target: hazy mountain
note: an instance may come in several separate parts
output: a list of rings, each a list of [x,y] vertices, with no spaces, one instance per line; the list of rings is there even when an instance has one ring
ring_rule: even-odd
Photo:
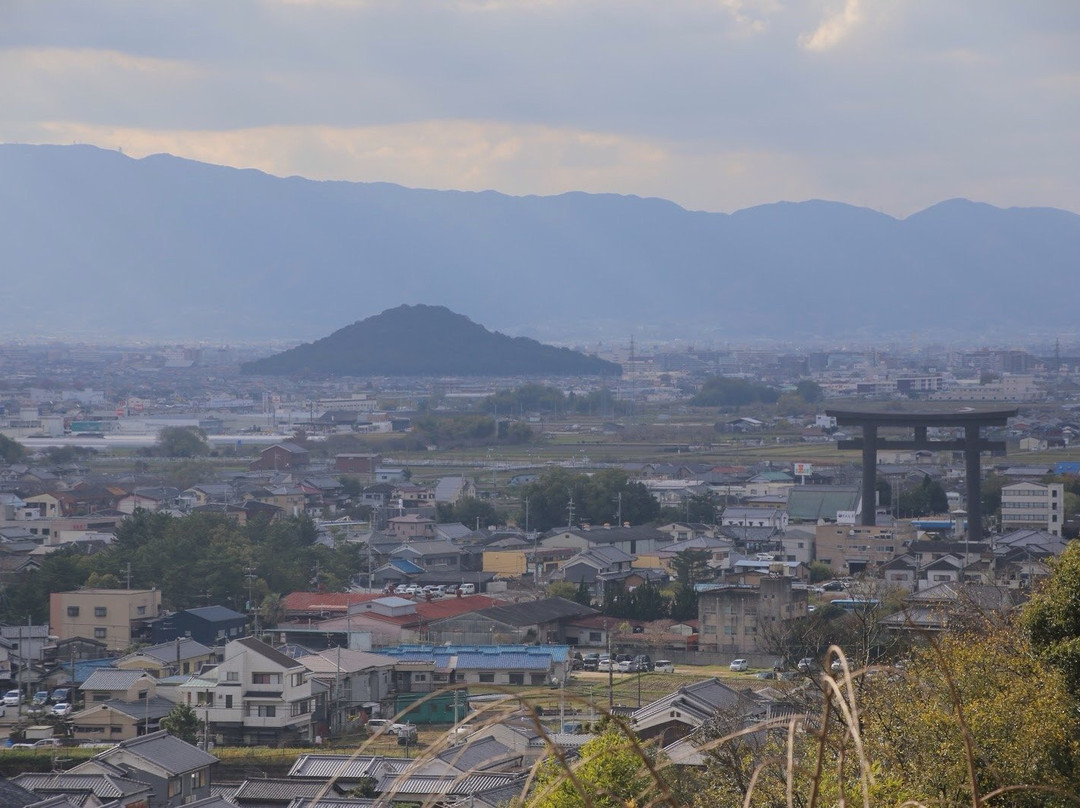
[[[999,209],[962,200],[947,201],[901,221],[866,209],[820,201],[764,205],[729,215],[691,212],[663,200],[578,193],[550,197],[416,190],[385,184],[309,181],[208,165],[163,155],[137,160],[92,147],[0,145],[0,236],[5,304],[0,329],[6,336],[51,334],[219,340],[306,339],[402,303],[439,303],[500,331],[564,344],[585,333],[625,343],[631,335],[798,338],[849,335],[868,340],[895,332],[997,334],[1075,328],[1072,307],[1056,304],[1080,275],[1080,216],[1054,209]]]
[[[544,345],[532,339],[493,333],[465,317],[440,306],[403,305],[340,329],[324,338],[257,361],[246,363],[242,368],[245,373],[308,376],[414,376],[455,375],[516,376],[621,375],[620,365],[566,349]]]

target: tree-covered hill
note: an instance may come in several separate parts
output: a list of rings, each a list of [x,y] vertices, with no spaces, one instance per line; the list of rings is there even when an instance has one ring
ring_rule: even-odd
[[[513,338],[487,329],[442,306],[403,305],[340,329],[327,337],[266,358],[246,363],[243,372],[254,374],[310,376],[396,376],[463,375],[468,376],[621,375],[620,365],[564,348],[549,346],[528,338]]]

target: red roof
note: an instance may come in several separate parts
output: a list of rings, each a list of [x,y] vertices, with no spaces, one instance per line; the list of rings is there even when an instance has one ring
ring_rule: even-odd
[[[488,608],[492,606],[501,605],[502,601],[482,595],[461,596],[429,601],[417,601],[415,613],[398,616],[388,616],[364,610],[362,617],[406,627],[426,623]]]

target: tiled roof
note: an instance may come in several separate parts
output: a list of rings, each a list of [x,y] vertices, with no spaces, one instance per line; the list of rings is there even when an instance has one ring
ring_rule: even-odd
[[[132,701],[126,701],[114,699],[103,702],[93,703],[76,715],[82,715],[94,710],[104,708],[112,709],[141,721],[146,720],[159,720],[170,713],[177,705],[168,699],[158,696],[154,696],[144,700]]]
[[[245,615],[239,613],[229,608],[217,605],[201,607],[184,610],[188,614],[210,622],[235,620],[239,618],[245,618]]]
[[[464,772],[482,770],[511,758],[517,756],[512,750],[489,735],[484,738],[445,750],[435,757],[440,760],[458,770]]]
[[[233,800],[249,803],[256,802],[285,802],[299,798],[314,798],[325,792],[336,793],[332,786],[320,781],[304,781],[292,779],[260,778],[246,780],[235,792]]]
[[[190,638],[177,638],[179,639],[139,649],[122,659],[130,659],[141,655],[149,657],[165,664],[175,663],[179,659],[188,659],[198,656],[204,656],[211,653],[211,649],[199,642]]]
[[[377,755],[354,755],[313,753],[301,755],[287,775],[291,778],[312,778],[327,779],[334,778],[344,781],[354,780],[366,777],[379,777],[387,767],[388,762],[395,759]],[[413,761],[401,759],[405,766]]]
[[[286,669],[290,669],[298,666],[297,661],[276,650],[272,647],[253,637],[247,637],[234,641],[236,644],[245,648]]]
[[[126,752],[156,765],[175,776],[206,767],[218,761],[216,757],[164,731],[159,731],[144,736],[120,742],[117,746],[96,755],[93,759],[108,762]]]
[[[98,774],[52,773],[24,773],[11,778],[11,782],[41,795],[60,792],[89,792],[104,801],[119,799],[126,796],[151,791],[150,786],[135,780],[102,773]],[[5,807],[9,803],[2,802]]]
[[[505,604],[485,609],[478,614],[482,616],[509,625],[520,627],[535,625],[565,618],[571,618],[597,613],[596,609],[559,597],[545,599],[514,604]]]
[[[92,673],[82,685],[80,689],[85,690],[120,691],[126,690],[136,683],[139,679],[146,679],[153,682],[153,678],[143,670],[121,670],[113,668],[99,668]]]
[[[455,775],[417,774],[396,777],[391,781],[380,783],[380,791],[402,797],[409,795],[468,795],[474,792],[497,788],[517,782],[523,782],[526,775],[517,773],[491,773],[465,776]]]

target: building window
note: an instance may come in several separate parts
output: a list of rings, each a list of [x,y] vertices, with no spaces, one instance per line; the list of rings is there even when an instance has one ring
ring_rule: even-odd
[[[94,639],[105,639],[107,636],[107,629],[103,627],[94,627]]]
[[[225,698],[225,705],[224,705],[226,709],[232,709],[233,705],[233,695],[226,695]]]
[[[597,643],[601,642],[602,637],[601,632],[590,632],[589,637],[590,643]]]
[[[524,673],[509,673],[509,684],[514,685],[520,685],[524,684]]]
[[[202,769],[190,774],[190,785],[192,789],[196,789],[205,787],[208,781],[207,770]]]
[[[416,682],[426,682],[427,678],[426,674],[418,673],[413,675]]]
[[[276,706],[272,705],[261,705],[257,707],[257,716],[268,718],[276,717]]]
[[[76,606],[67,606],[67,617],[79,617],[80,611],[80,607]]]
[[[273,684],[281,684],[281,674],[273,673],[252,673],[252,680],[253,684],[260,684],[264,685]]]
[[[291,675],[291,685],[294,687],[300,687],[303,683],[304,677],[304,673],[295,673]]]
[[[142,616],[146,614],[147,608],[144,604],[137,607],[137,615]]]
[[[546,684],[546,678],[545,674],[532,673],[534,674],[530,674],[530,684],[536,686],[542,685]]]
[[[107,616],[107,608],[103,606],[95,606],[94,609],[94,616],[99,618]]]
[[[169,780],[168,785],[168,797],[174,797],[180,794],[182,789],[182,783],[180,778],[174,778]]]
[[[235,682],[239,681],[239,673],[236,671],[228,671],[226,674],[226,681],[231,682]]]
[[[479,673],[479,683],[494,683],[495,679],[495,673]]]

